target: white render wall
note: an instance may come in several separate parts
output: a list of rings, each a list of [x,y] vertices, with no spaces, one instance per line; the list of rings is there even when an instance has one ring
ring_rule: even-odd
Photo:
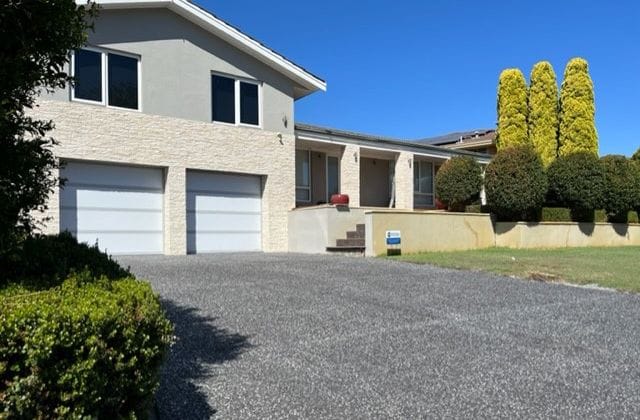
[[[52,134],[60,144],[55,148],[55,155],[62,160],[84,160],[110,163],[153,166],[165,168],[164,248],[165,254],[186,254],[186,169],[193,169],[261,175],[263,184],[262,231],[263,250],[268,251],[288,251],[287,212],[295,206],[295,137],[291,134],[282,134],[270,131],[152,115],[91,105],[43,99],[34,113],[37,118],[55,120],[56,128]],[[48,215],[50,219],[45,230],[48,234],[59,231],[59,196],[56,192],[50,199]]]

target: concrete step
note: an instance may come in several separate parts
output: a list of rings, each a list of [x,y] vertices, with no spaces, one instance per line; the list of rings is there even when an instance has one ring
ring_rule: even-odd
[[[365,250],[365,246],[336,246],[334,247],[326,247],[326,251],[333,254],[346,255],[360,256],[364,256]]]
[[[365,224],[357,224],[356,227],[356,231],[360,233],[362,236],[363,238],[365,235]]]
[[[356,231],[347,231],[346,234],[347,239],[364,239],[364,235],[360,232]]]
[[[358,247],[364,247],[365,245],[365,239],[363,238],[358,238],[356,239],[337,239],[336,242],[336,246],[341,247],[339,246]]]

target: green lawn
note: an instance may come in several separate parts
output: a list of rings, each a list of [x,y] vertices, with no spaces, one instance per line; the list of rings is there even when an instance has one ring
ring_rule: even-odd
[[[447,252],[431,252],[390,257],[394,259],[409,262],[431,264],[445,267],[486,271],[507,275],[550,281],[562,281],[578,284],[596,284],[600,286],[635,292],[640,292],[640,247],[613,247],[611,248],[578,248],[521,250],[501,248],[494,248],[478,250]]]

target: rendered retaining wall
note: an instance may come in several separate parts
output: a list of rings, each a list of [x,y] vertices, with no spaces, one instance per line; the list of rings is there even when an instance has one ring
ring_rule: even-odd
[[[430,212],[406,211],[367,211],[365,215],[366,237],[366,256],[375,256],[387,253],[387,248],[385,234],[387,230],[399,230],[401,234],[401,243],[400,248],[402,253],[414,253],[424,251],[450,251],[492,247],[495,243],[495,237],[490,215],[486,214]]]
[[[600,223],[575,223],[553,222],[533,223],[517,222],[519,223],[497,222],[495,228],[496,246],[514,248],[544,248],[614,246],[640,245],[640,225],[635,225]]]
[[[326,247],[336,245],[336,239],[345,238],[346,232],[355,230],[357,224],[364,223],[365,210],[358,208],[327,206],[299,208],[289,212],[288,218],[289,252],[312,253],[326,253]]]

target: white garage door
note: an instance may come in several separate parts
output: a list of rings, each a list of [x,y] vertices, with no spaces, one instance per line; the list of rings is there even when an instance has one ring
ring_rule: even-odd
[[[189,171],[187,175],[187,249],[189,253],[247,251],[261,251],[261,179],[257,176],[248,176],[196,171]]]
[[[70,162],[61,171],[61,177],[68,179],[60,195],[61,230],[68,230],[77,237],[79,241],[91,244],[98,243],[99,248],[113,254],[163,253],[163,174],[161,169],[100,164]]]

